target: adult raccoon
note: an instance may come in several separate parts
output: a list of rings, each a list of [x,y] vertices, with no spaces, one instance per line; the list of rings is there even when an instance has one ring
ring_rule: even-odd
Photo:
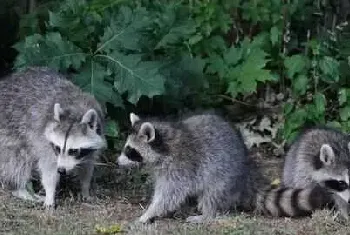
[[[73,170],[77,170],[81,185],[81,193],[83,197],[88,197],[91,177],[93,173],[94,164],[99,152],[105,145],[105,139],[103,135],[103,114],[100,106],[92,96],[84,93],[63,76],[49,69],[48,68],[30,68],[25,71],[16,73],[0,80],[0,182],[13,187],[13,195],[24,199],[35,200],[42,200],[39,196],[29,194],[26,189],[26,184],[30,180],[32,171],[38,169],[41,176],[41,181],[46,193],[44,203],[46,207],[54,206],[55,189],[60,175]]]
[[[349,212],[350,193],[349,182],[350,154],[350,136],[343,133],[335,129],[320,126],[305,129],[296,139],[292,144],[285,158],[283,177],[283,184],[287,187],[305,187],[318,185],[332,192],[333,201],[343,217],[347,219]]]
[[[122,166],[130,166],[144,163],[153,166],[155,179],[155,189],[152,201],[146,212],[140,217],[139,221],[145,223],[175,210],[190,196],[196,196],[198,200],[198,208],[202,213],[202,215],[188,217],[187,222],[202,222],[209,221],[215,217],[217,212],[226,211],[234,207],[250,210],[275,216],[296,216],[309,214],[313,210],[322,206],[328,202],[328,192],[324,191],[317,187],[301,189],[271,189],[270,184],[261,173],[254,161],[250,158],[242,137],[239,131],[233,128],[219,116],[214,114],[204,114],[196,115],[176,121],[165,121],[153,119],[142,119],[131,112],[130,117],[132,130],[116,163]]]

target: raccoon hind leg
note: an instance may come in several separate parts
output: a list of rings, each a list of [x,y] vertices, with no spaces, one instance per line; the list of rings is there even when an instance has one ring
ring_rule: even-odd
[[[27,152],[25,145],[17,142],[15,146],[1,146],[2,152],[2,156],[5,163],[0,166],[0,175],[3,180],[11,185],[13,189],[12,196],[25,200],[36,202],[40,202],[43,198],[38,195],[29,193],[26,187],[31,178],[34,164],[31,160],[30,153]]]
[[[154,220],[154,218],[166,215],[167,213],[175,211],[187,198],[190,194],[192,187],[185,186],[175,182],[165,181],[161,183],[156,183],[155,191],[153,196],[152,201],[145,213],[139,218],[139,222],[144,223],[148,223]]]
[[[223,184],[221,185],[216,185],[216,187],[209,187],[204,190],[202,195],[200,195],[197,208],[202,212],[202,215],[193,216],[189,216],[186,220],[186,222],[193,223],[205,223],[210,222],[216,218],[219,211],[224,212],[229,211],[232,207],[238,203],[241,193],[239,190],[237,192],[237,187],[232,188],[227,184]],[[207,185],[212,185],[211,183]]]
[[[198,210],[202,211],[202,215],[190,216],[186,219],[186,222],[191,223],[202,223],[209,222],[216,217],[217,205],[216,198],[211,195],[207,193],[200,197],[198,201],[198,207],[197,205]]]

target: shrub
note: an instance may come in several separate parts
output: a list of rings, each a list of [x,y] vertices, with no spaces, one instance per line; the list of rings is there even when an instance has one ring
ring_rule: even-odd
[[[20,52],[15,62],[15,68],[20,69],[30,65],[45,65],[70,74],[74,82],[84,90],[93,94],[107,108],[112,121],[116,110],[128,110],[135,105],[139,110],[143,104],[163,111],[182,108],[217,106],[227,102],[221,95],[235,101],[245,101],[250,97],[269,91],[278,94],[284,93],[283,107],[284,123],[282,129],[283,137],[290,141],[304,123],[326,123],[348,130],[350,117],[349,90],[347,86],[348,69],[346,43],[346,30],[338,19],[333,18],[336,14],[333,8],[329,10],[333,3],[325,1],[321,4],[310,1],[251,0],[247,1],[202,0],[180,1],[170,0],[164,1],[67,0],[60,4],[59,8],[47,11],[45,16],[41,15],[33,24],[20,31],[27,36],[13,46]],[[114,137],[118,135],[118,122],[110,121],[107,134]],[[319,23],[332,21],[331,25]]]

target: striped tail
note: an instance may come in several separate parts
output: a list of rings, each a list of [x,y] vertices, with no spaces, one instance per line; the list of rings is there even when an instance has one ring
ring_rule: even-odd
[[[258,213],[262,213],[274,217],[296,217],[307,216],[311,215],[313,211],[324,208],[328,205],[332,203],[331,194],[324,189],[319,186],[310,187],[303,188],[289,188],[283,187],[275,189],[271,187],[259,193],[257,199],[257,203],[256,208]]]

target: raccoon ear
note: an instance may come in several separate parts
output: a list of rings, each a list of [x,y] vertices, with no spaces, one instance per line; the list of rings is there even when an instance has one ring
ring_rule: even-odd
[[[320,149],[320,159],[325,165],[329,165],[333,163],[335,157],[334,152],[331,146],[327,144],[323,144]]]
[[[148,122],[146,122],[142,124],[139,131],[139,135],[147,137],[146,142],[151,142],[155,140],[155,130],[154,126],[150,123]]]
[[[96,129],[97,125],[97,116],[98,118],[97,112],[93,109],[91,109],[87,111],[82,118],[81,123],[85,123],[89,125],[88,126],[92,129]]]
[[[63,113],[63,109],[61,107],[59,103],[55,103],[54,106],[54,120],[58,122],[60,122],[60,118]]]
[[[140,120],[139,116],[135,115],[137,114],[131,113],[130,114],[130,121],[133,127],[134,125],[134,124]]]

